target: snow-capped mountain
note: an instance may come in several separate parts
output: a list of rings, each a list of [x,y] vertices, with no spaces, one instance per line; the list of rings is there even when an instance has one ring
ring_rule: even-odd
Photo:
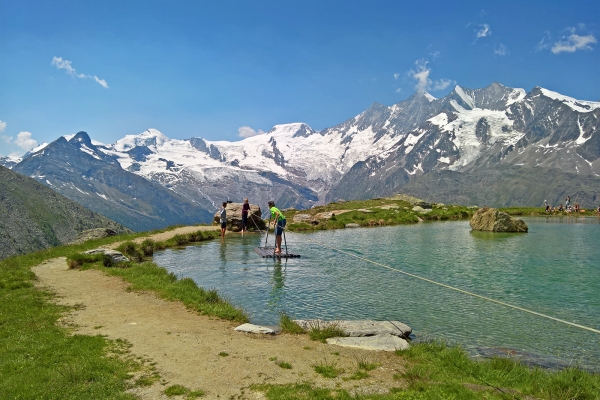
[[[336,126],[318,132],[303,123],[277,125],[269,132],[234,142],[206,140],[202,138],[172,139],[153,128],[137,135],[129,135],[112,144],[95,143],[86,133],[60,138],[61,146],[68,146],[99,169],[102,165],[115,167],[166,188],[174,195],[211,213],[226,199],[238,201],[245,197],[260,205],[273,198],[279,206],[304,208],[330,200],[375,197],[396,193],[405,185],[431,172],[481,173],[510,166],[527,175],[527,168],[538,167],[600,179],[600,103],[578,100],[538,87],[529,92],[493,83],[487,87],[473,90],[457,86],[444,98],[438,99],[425,92],[417,92],[410,98],[388,107],[377,103],[358,115]],[[48,158],[55,142],[27,154],[15,168],[35,177],[45,176],[44,168],[23,168],[33,160]]]

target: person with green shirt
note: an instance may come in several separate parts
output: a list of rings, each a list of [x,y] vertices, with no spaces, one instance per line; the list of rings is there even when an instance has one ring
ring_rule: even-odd
[[[269,201],[268,204],[270,211],[272,217],[276,219],[274,231],[275,237],[276,248],[274,252],[276,254],[281,254],[281,247],[282,235],[284,228],[286,224],[286,218],[279,209],[275,207],[274,201]]]

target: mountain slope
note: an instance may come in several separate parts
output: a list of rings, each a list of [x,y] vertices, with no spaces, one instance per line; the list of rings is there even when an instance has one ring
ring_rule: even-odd
[[[74,201],[94,211],[137,231],[149,230],[177,224],[192,224],[208,220],[212,213],[201,207],[196,202],[184,198],[159,184],[151,182],[142,177],[124,170],[115,159],[100,152],[85,132],[80,132],[68,140],[62,137],[22,161],[13,167],[14,171],[34,178]]]
[[[582,176],[557,170],[540,167],[504,166],[497,168],[462,173],[448,170],[431,172],[412,181],[401,188],[402,193],[429,200],[448,204],[481,205],[496,207],[503,207],[523,205],[541,207],[546,199],[553,207],[565,202],[566,195],[570,195],[572,204],[578,203],[584,208],[594,208],[600,205],[600,177],[590,175]]]
[[[125,227],[74,202],[32,179],[0,166],[0,238],[0,259],[66,243],[75,239],[81,231],[94,228],[108,228],[120,233],[129,231]]]

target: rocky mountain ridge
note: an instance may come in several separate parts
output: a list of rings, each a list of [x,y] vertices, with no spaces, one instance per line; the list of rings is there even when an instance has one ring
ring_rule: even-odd
[[[526,175],[539,166],[557,177],[568,173],[571,182],[600,176],[600,103],[581,101],[538,87],[528,92],[494,83],[484,88],[469,89],[458,86],[444,98],[437,99],[425,92],[417,92],[409,98],[389,107],[376,103],[360,114],[336,126],[318,131],[303,123],[277,125],[269,132],[235,142],[209,141],[202,138],[171,139],[153,128],[138,135],[129,135],[110,145],[94,142],[84,132],[58,140],[49,146],[69,146],[94,165],[93,171],[108,169],[132,174],[160,187],[211,214],[224,199],[238,200],[247,197],[259,205],[273,198],[282,207],[307,208],[330,200],[376,197],[395,193],[433,172],[449,171],[478,175],[514,167],[513,173],[523,175],[524,186],[512,189],[515,193],[499,205],[491,196],[489,206],[512,205],[526,191],[538,193],[536,181],[527,182]],[[12,168],[44,181],[46,167],[27,160],[47,159],[45,166],[55,163],[51,153],[41,146]],[[63,163],[61,188],[73,184],[69,195],[81,197],[77,192],[104,193],[99,190],[84,190],[77,174],[87,174],[79,169],[67,177],[68,165]],[[541,194],[525,206],[541,203],[548,194]],[[583,197],[593,202],[598,198],[588,190]],[[120,197],[131,189],[122,187]],[[89,195],[98,203],[100,195]],[[106,187],[115,183],[103,181]],[[442,188],[445,181],[437,181]]]

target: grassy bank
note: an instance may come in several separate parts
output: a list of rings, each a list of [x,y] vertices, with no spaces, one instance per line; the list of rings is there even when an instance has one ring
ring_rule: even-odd
[[[144,381],[132,381],[131,376],[141,368],[140,363],[122,355],[127,352],[127,345],[119,341],[111,341],[99,336],[71,335],[68,328],[60,326],[58,320],[72,308],[52,304],[53,294],[34,287],[35,274],[30,269],[46,260],[58,257],[77,258],[78,254],[100,246],[133,239],[160,231],[109,237],[76,245],[56,247],[21,256],[0,260],[0,398],[13,399],[134,399],[125,390]],[[182,301],[189,307],[201,312],[217,314],[224,313],[231,319],[245,319],[244,314],[223,302],[214,291],[204,291],[188,280],[177,281],[175,277],[164,270],[148,263],[132,263],[129,268],[104,268],[108,272],[130,281],[135,288],[157,290],[161,296]],[[180,235],[164,243],[157,243],[157,247],[166,247],[194,241],[207,240],[217,235],[204,231],[200,236]],[[209,304],[207,308],[201,307],[203,303]]]
[[[360,380],[368,381],[371,371],[379,366],[375,360],[357,359],[356,368],[349,371],[340,370],[334,361],[313,365],[316,371],[322,371],[321,376],[346,380],[357,380],[356,391],[350,392],[346,390],[317,387],[309,382],[283,385],[255,385],[251,389],[264,393],[268,400],[301,399],[336,400],[345,399],[384,400],[417,399],[421,400],[456,399],[501,399],[594,400],[600,398],[600,375],[592,374],[573,368],[557,372],[528,367],[516,361],[504,358],[495,358],[483,361],[472,361],[463,350],[457,347],[449,347],[442,343],[415,343],[407,350],[396,352],[398,373],[394,375],[395,385],[387,394],[368,394],[368,384],[364,386],[367,390],[361,390]]]
[[[305,210],[286,209],[284,213],[288,221],[287,228],[293,231],[336,229],[343,228],[349,223],[357,224],[364,227],[368,227],[416,223],[420,221],[455,220],[470,218],[476,210],[472,208],[456,205],[433,204],[420,207],[418,201],[409,201],[399,198],[382,198],[378,199],[335,202]]]

